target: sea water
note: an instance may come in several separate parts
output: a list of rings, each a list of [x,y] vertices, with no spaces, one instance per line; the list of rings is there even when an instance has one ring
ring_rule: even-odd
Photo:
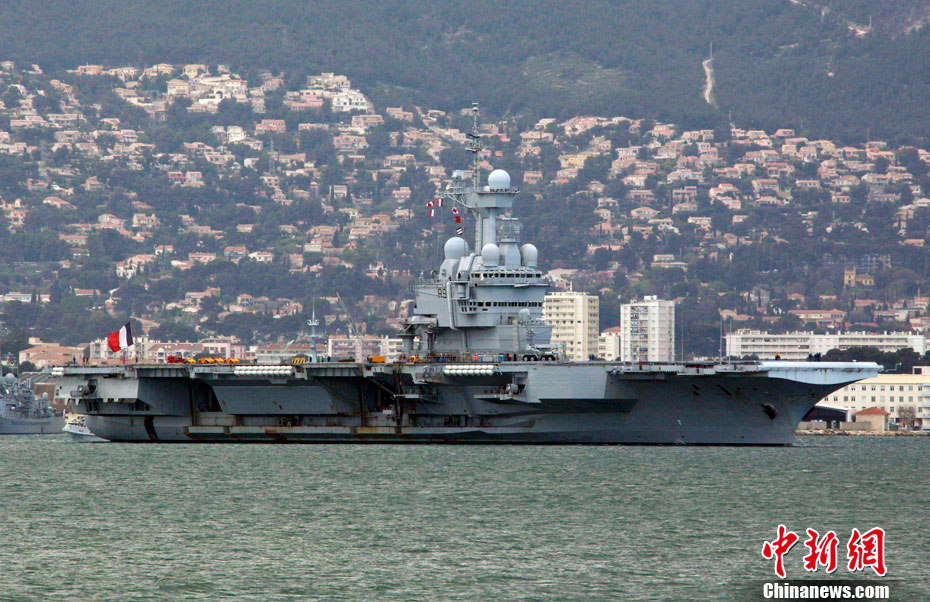
[[[930,600],[927,529],[930,512],[930,437],[802,437],[794,447],[482,446],[449,445],[249,445],[76,443],[62,436],[0,436],[0,600],[309,600],[698,600],[761,599],[761,583],[775,580],[774,563],[761,557],[762,546],[783,523],[802,539],[784,559],[789,580],[809,577],[803,566],[805,528],[838,533],[840,569],[830,578],[845,579],[874,575],[871,569],[855,575],[846,568],[846,544],[852,530],[885,529],[886,582],[895,600]]]

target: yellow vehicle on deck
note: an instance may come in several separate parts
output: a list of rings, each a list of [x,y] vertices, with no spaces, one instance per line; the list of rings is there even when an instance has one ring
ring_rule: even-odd
[[[189,363],[206,364],[239,364],[240,362],[238,358],[210,357],[203,357],[198,359],[195,361],[190,359]]]

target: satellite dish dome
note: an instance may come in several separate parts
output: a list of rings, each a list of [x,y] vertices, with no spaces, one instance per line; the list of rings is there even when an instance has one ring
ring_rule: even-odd
[[[509,189],[511,184],[511,178],[507,171],[500,169],[496,169],[489,174],[488,181],[488,185],[490,189]]]
[[[528,243],[520,246],[520,252],[523,265],[526,267],[536,268],[538,264],[538,249],[532,244]]]
[[[528,322],[531,318],[531,313],[529,309],[524,308],[519,310],[518,314],[520,322]]]
[[[16,382],[18,380],[17,379],[16,375],[11,372],[5,375],[5,379],[8,384],[12,384]]]
[[[452,237],[445,242],[444,249],[445,260],[458,260],[466,254],[467,244],[463,238],[457,237]]]
[[[500,251],[498,245],[491,243],[484,245],[481,252],[482,262],[485,267],[496,267],[499,265]]]

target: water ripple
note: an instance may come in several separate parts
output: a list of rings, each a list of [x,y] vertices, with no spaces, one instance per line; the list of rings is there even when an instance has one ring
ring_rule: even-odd
[[[314,599],[357,600],[730,599],[740,585],[772,578],[758,551],[780,522],[799,532],[807,527],[847,533],[854,527],[883,526],[887,532],[887,561],[891,576],[920,575],[925,569],[922,530],[928,496],[924,479],[930,468],[930,439],[807,438],[795,448],[334,446],[167,445],[76,444],[59,437],[0,437],[0,597],[4,600],[297,600]],[[801,578],[800,553],[792,569]]]

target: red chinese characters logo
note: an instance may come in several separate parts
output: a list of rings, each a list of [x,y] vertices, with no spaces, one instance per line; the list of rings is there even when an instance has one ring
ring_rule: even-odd
[[[847,544],[848,570],[854,573],[871,567],[878,576],[885,576],[887,572],[884,560],[884,543],[885,533],[883,529],[877,527],[862,533],[854,528]],[[815,572],[822,566],[827,574],[835,572],[838,566],[838,553],[839,539],[835,531],[828,531],[821,537],[820,533],[814,529],[808,528],[806,532],[808,537],[803,543],[809,552],[803,557],[803,567],[810,572]],[[781,578],[786,578],[785,555],[801,540],[797,533],[790,531],[783,525],[778,525],[777,536],[773,541],[765,541],[762,548],[762,557],[775,561],[775,574]]]
[[[867,567],[871,567],[877,575],[884,576],[887,572],[884,560],[884,530],[880,528],[874,528],[862,534],[857,529],[853,529],[852,534],[847,545],[849,563],[847,568],[853,572],[863,570]]]
[[[775,559],[775,572],[780,578],[785,578],[786,574],[784,566],[784,557],[797,542],[799,538],[797,534],[787,530],[784,525],[779,525],[777,531],[777,536],[775,540],[765,542],[762,549],[762,556],[767,559]]]
[[[809,553],[803,559],[805,570],[812,572],[816,572],[819,565],[825,566],[827,574],[834,572],[837,568],[837,550],[839,539],[834,531],[829,531],[821,538],[816,530],[807,528],[808,539],[803,544],[809,549]]]

